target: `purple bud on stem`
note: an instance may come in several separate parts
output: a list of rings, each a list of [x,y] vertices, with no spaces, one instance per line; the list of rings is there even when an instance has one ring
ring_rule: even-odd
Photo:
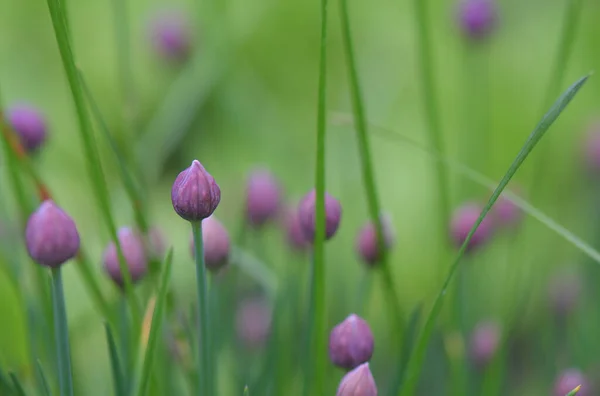
[[[330,333],[329,342],[329,355],[331,360],[336,366],[347,369],[352,369],[363,363],[369,361],[374,351],[374,337],[368,324],[365,320],[354,314],[351,314],[342,322],[334,327]]]
[[[377,388],[368,363],[364,363],[346,374],[342,379],[337,390],[336,396],[378,396]]]
[[[205,169],[198,160],[194,160],[190,166],[179,174],[175,180],[172,187],[171,197],[173,206],[178,215],[187,221],[194,222],[202,220],[209,217],[217,207],[220,201],[220,189],[214,179]]]
[[[495,0],[463,0],[459,7],[458,17],[460,27],[465,35],[470,39],[475,40],[480,40],[489,36],[496,24],[497,18],[497,12]]]
[[[356,239],[356,249],[359,256],[365,263],[371,266],[377,264],[381,258],[381,254],[378,242],[375,224],[371,221],[370,221],[361,228]],[[389,250],[394,245],[395,234],[389,216],[382,216],[381,219],[385,248]]]
[[[150,32],[150,37],[153,45],[156,52],[165,59],[170,61],[179,62],[186,60],[189,56],[191,48],[191,34],[187,19],[184,13],[171,10],[158,15],[151,21]]]
[[[7,110],[7,119],[15,133],[17,134],[22,145],[26,151],[31,152],[35,151],[45,142],[47,135],[47,130],[45,118],[37,108],[28,104],[22,103],[13,106]]]
[[[136,282],[143,278],[147,270],[147,260],[143,242],[140,236],[130,228],[124,227],[118,231],[118,239],[128,269],[131,275],[132,282]],[[103,261],[105,270],[112,280],[120,287],[124,287],[124,278],[119,265],[119,259],[117,247],[113,241],[107,247],[104,253]]]
[[[257,170],[249,175],[246,187],[246,213],[249,223],[254,227],[258,228],[265,225],[269,221],[275,218],[279,212],[281,196],[280,187],[274,176],[269,172],[265,170]]]
[[[292,250],[299,252],[303,252],[311,245],[305,236],[298,217],[298,210],[295,208],[289,208],[284,211],[284,214],[281,219],[281,225],[284,229],[286,234],[288,244]]]
[[[471,229],[478,219],[483,208],[479,205],[475,203],[467,203],[456,210],[450,223],[451,231],[450,229],[451,238],[456,247],[460,247],[466,239]],[[493,232],[493,222],[488,213],[479,226],[471,239],[467,247],[470,250],[479,247],[489,239]]]
[[[302,200],[299,205],[298,211],[298,215],[301,227],[307,240],[311,242],[314,241],[315,236],[316,210],[316,194],[315,190],[311,190]],[[326,240],[328,240],[334,236],[339,226],[342,213],[341,205],[337,200],[327,193],[325,193],[325,222]]]
[[[475,365],[481,368],[487,366],[494,357],[498,348],[501,336],[501,330],[499,324],[493,321],[486,321],[478,324],[471,335],[470,344],[470,353],[471,359]]]

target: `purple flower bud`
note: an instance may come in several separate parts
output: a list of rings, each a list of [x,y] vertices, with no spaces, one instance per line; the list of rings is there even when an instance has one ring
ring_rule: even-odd
[[[17,134],[22,145],[27,152],[32,152],[39,148],[46,140],[47,132],[46,122],[44,117],[36,107],[23,103],[14,106],[7,110],[7,119],[15,133]]]
[[[478,324],[471,335],[470,344],[470,355],[474,364],[479,367],[485,367],[494,357],[498,348],[501,336],[501,330],[499,324],[493,321],[486,321]]]
[[[171,10],[157,15],[151,24],[150,31],[150,35],[153,46],[157,53],[164,58],[171,61],[180,62],[186,60],[189,56],[191,48],[191,33],[189,28],[188,21],[184,13]]]
[[[291,248],[295,251],[300,252],[305,251],[309,247],[310,243],[307,239],[300,224],[298,216],[298,210],[295,208],[286,210],[283,219],[283,226],[285,229],[288,243]]]
[[[581,387],[576,396],[590,396],[592,392],[590,384],[586,378],[581,371],[577,369],[572,368],[564,371],[562,373],[557,380],[554,387],[554,392],[555,396],[565,396],[574,389],[581,384]]]
[[[199,221],[209,217],[217,207],[220,201],[220,189],[213,178],[205,169],[198,160],[194,160],[190,167],[180,173],[175,180],[172,189],[171,195],[173,207],[179,216],[191,222]]]
[[[467,203],[456,210],[451,221],[451,238],[457,248],[463,245],[471,229],[476,222],[482,210],[481,206],[475,203]],[[488,213],[481,223],[471,239],[467,247],[469,251],[480,246],[490,238],[493,232],[493,222]]]
[[[491,213],[493,217],[496,224],[503,227],[513,227],[518,225],[522,219],[523,213],[521,209],[517,205],[507,198],[501,195],[492,208]]]
[[[381,257],[377,237],[375,224],[370,220],[359,232],[356,241],[356,248],[359,256],[366,264],[371,265],[377,264]],[[387,216],[381,216],[381,220],[385,245],[388,250],[394,245],[395,234],[392,225],[391,219]]]
[[[369,367],[369,363],[364,363],[346,374],[342,379],[337,390],[336,396],[378,396],[377,388],[373,377]]]
[[[281,194],[279,184],[273,175],[269,172],[265,170],[257,170],[250,175],[247,182],[246,191],[246,213],[249,223],[255,227],[260,227],[276,217],[279,211]]]
[[[374,347],[374,339],[370,327],[366,321],[355,314],[351,314],[342,322],[333,328],[330,334],[329,341],[329,355],[331,360],[336,366],[347,369],[352,369],[363,363],[369,361],[373,353]]]
[[[203,245],[205,264],[206,268],[212,271],[218,271],[228,263],[228,261],[230,250],[230,241],[228,233],[224,227],[218,220],[211,216],[202,221],[202,229]],[[192,235],[190,243],[190,249],[192,257],[195,258],[195,247],[194,240]]]
[[[137,282],[145,275],[147,268],[147,260],[143,242],[140,236],[131,229],[127,227],[123,227],[118,232],[118,238],[125,261],[131,275],[132,282]],[[124,278],[119,265],[119,258],[118,251],[114,242],[111,242],[105,250],[103,260],[105,270],[110,277],[118,286],[123,287],[124,283]]]
[[[46,200],[39,207],[29,218],[26,227],[25,233],[26,245],[28,253],[33,260],[42,265],[52,268],[59,268],[63,263],[76,256],[79,250],[80,242],[80,238],[75,224],[71,217],[68,215],[51,200]]]
[[[315,190],[311,190],[302,200],[299,205],[298,214],[301,227],[307,240],[314,241],[315,235],[316,211],[316,194]],[[325,226],[326,240],[332,238],[335,234],[338,228],[341,218],[342,211],[340,203],[337,200],[327,193],[325,193]]]
[[[149,246],[148,245],[148,250],[151,257],[157,260],[162,260],[164,256],[166,248],[165,237],[161,229],[157,227],[151,227],[147,234]]]
[[[458,16],[460,27],[465,35],[469,38],[475,40],[479,40],[487,37],[495,26],[497,17],[497,13],[495,0],[463,0],[459,7],[459,14]]]
[[[562,317],[567,316],[575,310],[578,304],[582,286],[582,281],[580,277],[577,273],[573,273],[562,271],[553,276],[553,277],[550,281],[548,291],[550,304],[552,309],[557,316]]]
[[[271,307],[265,299],[260,297],[253,297],[241,301],[237,309],[235,320],[236,332],[239,339],[248,349],[258,349],[264,346],[271,332],[271,322],[272,316]]]

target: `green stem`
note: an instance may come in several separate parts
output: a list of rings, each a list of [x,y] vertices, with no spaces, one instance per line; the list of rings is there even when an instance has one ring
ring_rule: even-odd
[[[195,255],[197,286],[197,294],[198,314],[200,326],[199,327],[198,357],[199,369],[199,388],[203,391],[199,393],[206,396],[213,395],[213,380],[211,370],[214,363],[210,341],[210,326],[208,292],[207,277],[207,273],[204,261],[204,256],[202,230],[202,222],[191,222],[195,249]]]
[[[414,0],[414,4],[417,22],[416,23],[417,30],[416,33],[419,63],[417,68],[420,72],[421,83],[422,87],[426,122],[430,141],[435,150],[442,155],[446,154],[442,131],[440,125],[439,111],[437,107],[437,100],[433,70],[434,63],[432,53],[428,13],[428,0]],[[450,204],[448,178],[447,174],[442,164],[438,163],[436,169],[436,173],[439,197],[439,214],[441,221],[440,225],[441,229],[441,235],[445,235],[450,217]]]
[[[57,351],[60,392],[60,396],[73,396],[73,390],[71,366],[70,348],[69,343],[68,326],[61,270],[60,268],[52,269],[52,298],[54,313],[54,323],[56,347]]]

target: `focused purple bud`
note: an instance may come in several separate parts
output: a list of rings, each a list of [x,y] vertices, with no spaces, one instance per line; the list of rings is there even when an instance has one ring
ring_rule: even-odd
[[[169,61],[180,62],[186,60],[189,56],[191,49],[191,33],[187,19],[184,13],[171,10],[157,15],[151,23],[150,30],[151,40],[155,50],[158,54]]]
[[[491,213],[493,217],[496,224],[500,226],[509,228],[517,226],[521,221],[523,217],[523,212],[517,205],[507,198],[501,195],[492,208]]]
[[[342,379],[337,390],[336,396],[377,396],[378,392],[375,382],[369,367],[369,363],[364,363],[346,374]]]
[[[493,321],[486,321],[478,324],[472,332],[470,340],[470,355],[471,359],[476,366],[481,368],[487,366],[494,357],[498,348],[501,336],[501,330],[499,324]]]
[[[588,396],[592,395],[591,385],[581,371],[577,369],[571,368],[563,371],[557,380],[554,387],[554,396],[565,396],[574,389],[578,386],[582,385],[577,394],[577,396]]]
[[[367,265],[375,265],[381,258],[381,254],[378,243],[375,224],[371,221],[370,221],[361,228],[356,239],[356,248],[359,256]],[[392,225],[391,219],[387,216],[381,216],[381,220],[385,246],[388,250],[394,245],[395,234]]]
[[[41,112],[32,105],[22,103],[13,106],[7,110],[7,119],[14,131],[18,136],[21,144],[27,152],[32,152],[39,148],[45,142],[47,135],[47,130],[45,118]]]
[[[480,205],[473,203],[467,203],[456,210],[450,224],[451,229],[450,232],[453,243],[458,247],[462,246],[472,228],[476,222],[482,210]],[[490,238],[493,232],[493,222],[488,213],[479,226],[467,246],[468,250],[471,250],[480,246]]]
[[[301,252],[305,251],[310,245],[310,243],[305,236],[299,220],[298,214],[298,210],[295,208],[286,210],[282,220],[283,224],[282,226],[285,230],[288,244],[294,251]]]
[[[351,314],[342,322],[334,327],[330,333],[329,342],[329,356],[333,364],[339,367],[347,369],[352,369],[363,363],[369,361],[374,351],[374,337],[368,324],[365,320],[354,314]]]
[[[209,217],[215,210],[219,204],[221,195],[219,187],[212,176],[206,171],[199,161],[194,160],[190,167],[179,173],[173,184],[171,193],[172,203],[175,210],[182,218],[191,222],[199,221]]]
[[[553,311],[558,317],[566,317],[576,309],[580,298],[582,283],[581,277],[577,273],[567,272],[562,270],[552,277],[548,285],[548,291],[550,304]]]
[[[264,346],[271,332],[272,311],[270,306],[266,299],[259,297],[253,297],[241,301],[237,309],[235,321],[237,337],[243,343],[246,348],[253,349],[260,349]]]
[[[459,6],[458,16],[460,28],[469,39],[478,40],[485,38],[491,33],[496,24],[497,14],[496,4],[495,0],[463,0]]]
[[[314,241],[315,235],[316,213],[316,194],[315,190],[311,190],[302,200],[299,205],[298,212],[299,221],[304,234],[307,240]],[[325,193],[325,236],[327,240],[334,236],[339,226],[342,213],[341,205],[337,200],[327,193]]]
[[[265,170],[258,170],[249,175],[246,187],[246,213],[249,223],[253,226],[258,228],[264,225],[269,221],[275,219],[279,211],[281,196],[280,187],[274,176],[269,172]]]
[[[202,221],[202,227],[203,245],[205,264],[206,268],[212,271],[218,271],[228,263],[230,248],[230,241],[228,233],[224,226],[216,219],[212,216]],[[195,255],[195,247],[194,240],[192,235],[190,243],[190,250],[193,258]]]
[[[130,228],[124,227],[118,231],[118,239],[126,264],[131,276],[132,282],[137,282],[146,274],[147,268],[147,260],[143,242],[140,236]],[[113,241],[107,247],[104,253],[103,260],[105,270],[110,277],[118,286],[123,287],[124,283],[124,278],[119,265],[119,260],[118,249]]]
[[[157,260],[162,260],[165,254],[166,246],[165,237],[163,231],[158,227],[151,227],[147,234],[148,242],[149,246],[147,246],[148,251],[151,257]]]
[[[26,245],[29,256],[35,261],[40,264],[52,268],[59,268],[63,263],[76,256],[79,250],[80,242],[80,238],[75,224],[71,217],[60,208],[52,200],[46,200],[39,207],[29,218],[26,226],[25,235]]]

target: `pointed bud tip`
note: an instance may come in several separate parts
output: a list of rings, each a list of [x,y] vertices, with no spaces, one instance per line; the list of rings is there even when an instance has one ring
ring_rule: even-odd
[[[210,216],[215,210],[220,202],[221,194],[220,189],[214,179],[205,169],[198,160],[194,160],[188,168],[179,173],[172,186],[171,197],[174,209],[179,216],[188,221],[193,222],[200,221]]]
[[[332,363],[339,367],[347,369],[352,369],[363,363],[369,361],[372,356],[374,349],[374,338],[371,330],[367,322],[356,314],[350,314],[347,318],[332,329],[329,340],[329,355]]]
[[[337,390],[336,396],[377,396],[378,392],[375,382],[369,367],[369,363],[364,363],[346,374],[342,379]]]

